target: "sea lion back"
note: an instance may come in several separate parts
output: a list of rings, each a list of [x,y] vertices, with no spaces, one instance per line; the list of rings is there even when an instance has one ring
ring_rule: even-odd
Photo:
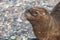
[[[55,19],[60,23],[60,1],[53,9],[51,13],[52,16],[56,18]]]

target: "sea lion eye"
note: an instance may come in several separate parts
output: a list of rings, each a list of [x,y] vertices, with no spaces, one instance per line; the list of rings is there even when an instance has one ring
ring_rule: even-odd
[[[35,16],[39,15],[38,14],[38,11],[34,11],[33,14]]]

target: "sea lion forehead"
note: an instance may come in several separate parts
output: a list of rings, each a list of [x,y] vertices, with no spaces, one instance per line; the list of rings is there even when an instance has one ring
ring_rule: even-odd
[[[35,11],[42,11],[40,12],[44,11],[44,9],[40,7],[31,7],[30,10]]]

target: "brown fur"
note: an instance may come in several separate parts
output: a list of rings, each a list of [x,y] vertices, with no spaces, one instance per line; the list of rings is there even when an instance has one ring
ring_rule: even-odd
[[[40,40],[60,40],[60,29],[59,31],[60,27],[57,22],[55,18],[48,13],[44,8],[38,7],[33,7],[28,10],[26,10],[25,16],[27,19],[32,25],[35,36]]]

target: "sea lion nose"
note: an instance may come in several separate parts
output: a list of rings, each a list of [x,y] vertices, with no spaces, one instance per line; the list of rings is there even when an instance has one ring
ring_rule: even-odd
[[[26,13],[30,12],[30,9],[32,8],[26,8],[26,12],[25,10]]]
[[[30,9],[26,9],[26,12],[30,12]]]

